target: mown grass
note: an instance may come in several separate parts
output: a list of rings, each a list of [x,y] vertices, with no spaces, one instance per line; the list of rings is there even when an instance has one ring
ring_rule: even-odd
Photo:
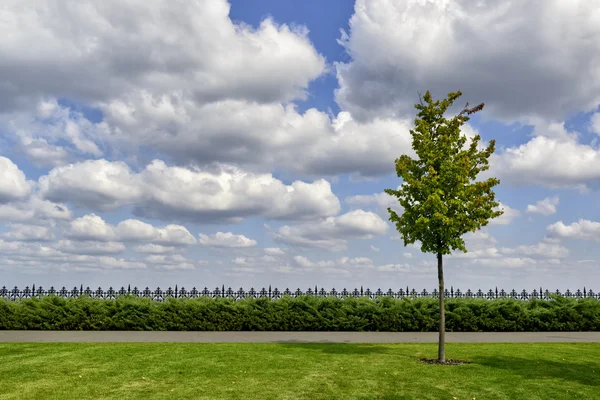
[[[0,399],[261,399],[534,399],[554,399],[597,398],[600,394],[600,345],[591,343],[545,344],[447,344],[448,357],[472,362],[468,365],[450,366],[430,365],[419,362],[422,357],[435,358],[436,344],[208,344],[174,343],[127,344],[43,343],[0,343]]]

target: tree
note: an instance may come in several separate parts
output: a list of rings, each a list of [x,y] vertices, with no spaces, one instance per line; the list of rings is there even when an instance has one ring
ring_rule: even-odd
[[[473,137],[469,146],[465,147],[467,138],[461,134],[460,127],[469,120],[468,116],[483,109],[484,103],[469,109],[468,102],[462,111],[451,119],[446,119],[443,115],[462,93],[453,91],[442,101],[434,101],[428,91],[415,107],[418,111],[414,130],[410,131],[412,138],[412,146],[417,156],[416,160],[404,154],[395,160],[397,175],[404,181],[398,190],[386,189],[385,193],[396,197],[404,210],[400,216],[389,207],[390,221],[394,222],[406,246],[417,241],[421,242],[421,251],[437,254],[440,317],[438,355],[438,362],[445,362],[445,321],[443,255],[451,254],[452,249],[467,252],[462,236],[469,231],[473,232],[488,224],[489,220],[501,216],[503,211],[494,211],[499,205],[491,188],[500,183],[495,177],[482,181],[475,181],[479,172],[489,169],[489,159],[495,148],[495,140],[491,140],[488,147],[482,150],[478,149],[480,135]]]

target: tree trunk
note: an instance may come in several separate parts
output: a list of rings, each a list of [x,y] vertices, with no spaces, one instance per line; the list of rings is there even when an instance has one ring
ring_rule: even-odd
[[[440,251],[437,255],[438,267],[439,295],[440,307],[440,319],[439,332],[438,355],[438,360],[441,362],[445,362],[445,320],[444,287],[443,267],[442,254]]]

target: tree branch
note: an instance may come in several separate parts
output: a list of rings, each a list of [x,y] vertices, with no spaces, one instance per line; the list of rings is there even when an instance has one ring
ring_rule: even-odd
[[[464,108],[458,115],[458,116],[462,116],[465,112],[466,113],[469,115],[470,115],[483,109],[484,108],[484,104],[483,102],[476,106],[469,109],[469,107],[468,109],[469,103],[467,102]]]

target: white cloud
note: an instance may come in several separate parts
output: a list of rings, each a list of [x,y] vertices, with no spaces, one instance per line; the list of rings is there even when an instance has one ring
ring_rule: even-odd
[[[121,253],[126,250],[125,246],[119,242],[82,241],[61,240],[56,244],[55,248],[60,251],[66,253],[90,255],[97,255]]]
[[[10,224],[9,231],[1,235],[4,239],[14,241],[50,241],[55,239],[54,231],[51,227],[20,224]]]
[[[253,247],[257,245],[256,240],[251,239],[243,235],[236,235],[231,232],[217,232],[216,234],[212,235],[199,234],[199,244],[203,246],[209,247],[232,248],[244,248]]]
[[[382,272],[408,272],[412,270],[413,269],[410,264],[404,263],[402,264],[390,264],[382,265],[377,267],[377,271]]]
[[[240,265],[245,265],[249,264],[246,258],[244,257],[237,257],[231,261],[233,264]]]
[[[387,232],[389,228],[388,224],[377,215],[371,212],[366,212],[362,210],[355,210],[339,216],[327,218],[316,223],[312,223],[302,224],[290,227],[286,225],[280,228],[274,236],[275,241],[293,246],[304,248],[319,248],[334,251],[346,250],[348,239],[370,239],[374,237],[383,235]]]
[[[352,206],[367,206],[374,205],[378,214],[387,219],[389,218],[388,206],[389,207],[400,215],[403,211],[403,207],[399,203],[397,198],[384,192],[367,195],[357,195],[346,197],[345,202]],[[399,189],[400,185],[396,188]]]
[[[507,225],[512,223],[514,219],[515,219],[521,215],[521,212],[501,202],[500,203],[496,211],[503,209],[504,213],[499,217],[490,220],[488,225]]]
[[[193,261],[187,259],[183,256],[179,254],[171,254],[167,255],[163,254],[154,254],[146,257],[144,261],[149,264],[152,264],[161,268],[169,270],[192,270],[196,268]]]
[[[590,127],[592,132],[600,136],[600,112],[595,112],[590,119]]]
[[[99,160],[91,160],[52,169],[48,174],[39,179],[40,192],[45,198],[53,201],[72,202],[77,205],[100,210],[111,210],[127,204],[132,204],[142,196],[142,189],[139,184],[139,180],[124,162],[110,162],[103,159]]]
[[[27,180],[25,174],[19,168],[19,167],[6,157],[0,156],[0,204],[24,198],[28,196],[31,190],[31,185]]]
[[[34,195],[23,201],[18,201],[6,204],[0,204],[0,221],[27,222],[31,224],[43,223],[55,220],[60,221],[69,220],[73,217],[71,211],[64,205],[41,199],[38,195]]]
[[[144,263],[134,260],[130,260],[103,255],[109,252],[108,250],[117,251],[119,244],[109,243],[79,242],[77,246],[68,241],[60,241],[53,246],[43,245],[39,243],[27,242],[5,242],[0,239],[0,251],[3,255],[0,263],[4,265],[19,266],[19,268],[28,268],[37,271],[68,271],[66,272],[89,270],[118,269],[143,269],[147,267]],[[82,252],[86,249],[91,254],[73,254]]]
[[[24,153],[32,162],[40,166],[55,166],[64,164],[75,155],[98,157],[102,156],[103,152],[94,141],[108,135],[108,126],[105,122],[93,123],[84,117],[82,113],[74,111],[67,107],[59,105],[56,99],[41,99],[37,104],[37,110],[29,110],[0,115],[0,127],[4,128],[7,135],[15,140],[17,149]]]
[[[324,72],[325,62],[310,43],[306,28],[279,25],[267,18],[256,30],[246,24],[234,25],[228,16],[230,5],[224,0],[204,0],[184,4],[165,13],[168,1],[153,0],[149,2],[135,1],[131,2],[109,1],[99,8],[93,1],[83,1],[63,7],[56,7],[50,2],[11,2],[4,7],[3,25],[0,29],[0,47],[4,50],[0,73],[11,85],[6,87],[1,106],[5,108],[24,104],[31,98],[39,95],[59,93],[63,96],[91,101],[113,100],[123,94],[137,91],[164,92],[168,90],[189,92],[197,102],[219,101],[225,98],[236,98],[262,102],[285,101],[303,96],[309,82]],[[163,105],[162,113],[169,113],[168,105]],[[126,117],[128,111],[124,105],[121,111]]]
[[[147,244],[141,245],[134,247],[134,251],[139,253],[156,254],[166,254],[173,253],[181,249],[174,246],[165,246],[152,243]]]
[[[563,259],[569,256],[569,250],[560,244],[547,241],[543,241],[533,245],[521,245],[515,248],[502,248],[501,252],[505,254],[514,254],[528,256],[535,256],[545,258]]]
[[[556,207],[559,203],[559,196],[552,196],[554,197],[544,199],[539,201],[534,205],[527,205],[527,212],[532,213],[537,213],[546,216],[552,215],[556,213]]]
[[[205,171],[195,168],[169,167],[163,161],[155,160],[138,174],[131,171],[127,165],[121,162],[111,162],[104,160],[93,160],[53,169],[39,180],[40,192],[48,199],[56,201],[70,201],[81,206],[101,210],[115,209],[128,204],[134,205],[134,214],[151,218],[208,221],[221,221],[238,222],[245,216],[260,215],[272,219],[309,219],[317,217],[335,215],[340,209],[339,199],[332,193],[330,183],[322,179],[309,183],[298,181],[286,186],[270,174],[254,174],[232,167],[220,166],[217,171]]]
[[[585,187],[589,184],[600,179],[600,151],[597,145],[579,144],[574,134],[566,138],[555,138],[543,136],[537,136],[526,143],[516,147],[510,147],[500,154],[491,156],[489,174],[499,177],[502,182],[507,182],[517,186],[530,185],[539,185],[551,188],[571,188],[580,189]]]
[[[580,220],[569,225],[566,225],[561,221],[548,225],[547,230],[553,236],[560,238],[600,241],[600,222],[596,222],[583,219],[578,219]]]
[[[375,252],[380,252],[380,248],[377,247],[373,245],[370,245],[371,250]]]
[[[496,247],[496,238],[489,234],[487,226],[482,229],[475,232],[469,232],[464,235],[463,238],[465,242],[465,246],[468,251],[465,253],[459,251],[453,252],[450,256],[450,258],[463,259],[492,258],[500,256],[498,249]]]
[[[40,167],[55,166],[62,165],[66,163],[69,157],[69,152],[62,147],[55,145],[49,144],[46,139],[38,138],[22,137],[16,147],[16,150],[24,153],[33,164]]]
[[[69,269],[146,269],[147,267],[144,263],[137,261],[129,260],[107,256],[81,255],[71,256],[71,258],[62,265]]]
[[[105,222],[101,217],[94,214],[88,214],[74,220],[70,223],[70,227],[67,233],[68,237],[79,240],[108,241],[118,239],[113,226]]]
[[[154,227],[153,225],[134,219],[129,219],[119,223],[116,227],[115,231],[121,240],[128,241],[149,241],[160,244],[173,245],[190,245],[196,243],[196,241],[192,234],[183,226],[171,224],[161,228]]]
[[[285,253],[285,251],[283,249],[279,248],[264,248],[264,252],[268,255],[275,256],[284,255]]]
[[[312,108],[299,115],[294,105],[252,103],[236,100],[229,100],[200,106],[192,101],[171,97],[166,100],[175,111],[172,117],[167,119],[159,117],[155,109],[145,105],[145,99],[131,99],[130,109],[136,110],[135,117],[131,117],[127,124],[107,112],[105,117],[113,132],[131,132],[126,135],[108,133],[101,138],[119,147],[128,146],[150,146],[176,159],[181,163],[208,165],[215,162],[234,164],[249,169],[270,170],[274,167],[284,167],[290,171],[316,176],[329,176],[344,173],[357,173],[363,176],[376,176],[394,171],[394,159],[401,153],[412,153],[408,122],[389,119],[378,119],[364,124],[355,122],[348,112],[340,112],[334,119],[324,112]]]
[[[522,268],[528,266],[536,265],[537,261],[531,258],[527,257],[504,257],[502,258],[477,258],[472,260],[472,263],[492,267],[503,268],[507,268],[511,269],[516,268]]]
[[[115,240],[138,242],[152,242],[156,244],[171,245],[190,245],[196,243],[196,241],[192,234],[184,227],[179,225],[170,225],[160,228],[155,227],[152,225],[138,220],[130,219],[120,222],[116,227],[104,221],[101,217],[94,214],[87,214],[71,222],[70,228],[66,233],[68,237],[78,240],[110,241]]]
[[[412,114],[417,92],[431,89],[435,97],[445,96],[448,92],[461,90],[468,101],[477,104],[481,101],[486,102],[485,114],[510,121],[533,116],[552,118],[573,111],[586,111],[596,107],[600,101],[600,74],[596,67],[600,61],[600,27],[596,3],[561,0],[524,2],[418,1],[356,0],[354,14],[349,23],[351,33],[342,35],[341,41],[353,61],[335,65],[340,86],[336,94],[337,103],[360,119],[381,116]]]

